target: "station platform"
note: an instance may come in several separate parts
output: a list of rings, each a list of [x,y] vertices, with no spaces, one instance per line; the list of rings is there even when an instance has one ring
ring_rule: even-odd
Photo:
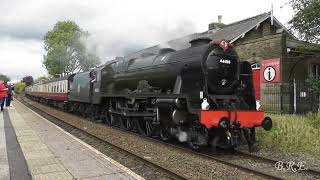
[[[103,180],[110,179],[144,179],[132,171],[110,158],[106,156],[89,145],[78,139],[54,124],[50,122],[17,101],[13,101],[12,106],[5,109],[0,115],[0,180],[8,180],[49,179],[55,180],[64,179],[99,179]]]

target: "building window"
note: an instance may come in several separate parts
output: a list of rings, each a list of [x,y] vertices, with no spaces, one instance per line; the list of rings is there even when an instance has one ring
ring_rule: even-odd
[[[260,69],[260,63],[254,63],[256,64],[252,64],[251,67],[253,69]]]
[[[319,73],[320,69],[320,65],[319,64],[315,64],[313,65],[312,66],[312,77],[318,79],[320,79],[320,76],[319,78],[320,75],[320,71]]]

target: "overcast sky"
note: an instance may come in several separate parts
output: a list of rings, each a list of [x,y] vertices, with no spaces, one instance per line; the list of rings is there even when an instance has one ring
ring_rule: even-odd
[[[42,61],[44,53],[42,38],[47,31],[51,30],[57,21],[68,20],[73,20],[84,30],[88,31],[91,35],[91,39],[89,45],[96,47],[96,52],[104,62],[116,56],[122,56],[130,52],[135,51],[192,33],[206,31],[209,23],[217,20],[217,15],[223,15],[222,21],[226,24],[260,14],[271,10],[271,4],[273,3],[275,17],[286,26],[293,14],[291,7],[287,5],[280,9],[288,0],[205,0],[133,0],[118,0],[116,1],[98,0],[0,0],[0,73],[8,75],[12,79],[20,79],[26,75],[31,75],[35,78],[47,74],[46,70],[42,66]]]

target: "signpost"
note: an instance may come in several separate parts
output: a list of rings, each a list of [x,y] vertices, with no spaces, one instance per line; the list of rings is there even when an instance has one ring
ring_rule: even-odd
[[[280,64],[280,58],[273,58],[275,59],[270,59],[262,60],[261,63],[261,70],[263,74],[262,75],[262,83],[277,83],[281,82]]]

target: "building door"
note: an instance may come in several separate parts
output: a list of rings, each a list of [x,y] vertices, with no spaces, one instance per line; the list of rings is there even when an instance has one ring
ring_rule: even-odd
[[[260,64],[253,64],[252,67],[253,79],[253,83],[255,94],[256,101],[260,101]]]

